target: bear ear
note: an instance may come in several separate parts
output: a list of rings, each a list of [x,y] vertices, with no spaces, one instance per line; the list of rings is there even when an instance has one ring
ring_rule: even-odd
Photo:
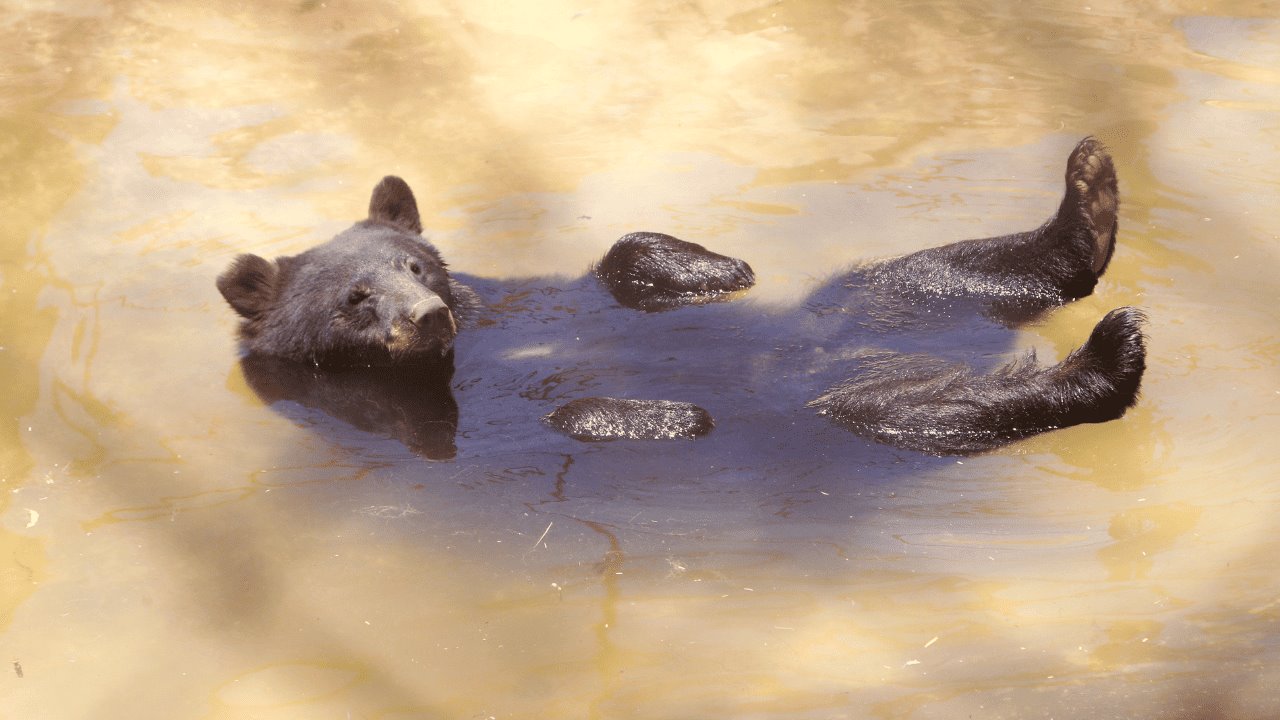
[[[369,220],[386,223],[420,235],[422,226],[415,198],[407,183],[399,177],[386,175],[374,189],[371,197],[369,209]]]
[[[277,265],[253,254],[243,254],[236,257],[229,268],[218,277],[216,283],[219,290],[231,307],[239,314],[247,319],[255,319],[268,309],[276,297],[279,274]]]

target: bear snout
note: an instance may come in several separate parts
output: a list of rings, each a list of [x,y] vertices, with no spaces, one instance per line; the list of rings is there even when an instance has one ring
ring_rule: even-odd
[[[438,295],[418,301],[410,310],[408,318],[420,331],[429,334],[436,334],[446,330],[449,336],[455,335],[457,330],[456,322],[448,305]]]
[[[421,297],[410,305],[406,302],[400,304],[402,311],[390,324],[387,346],[396,362],[403,362],[412,357],[424,355],[444,354],[450,349],[457,332],[457,324],[451,309],[445,301],[432,293],[429,297]]]

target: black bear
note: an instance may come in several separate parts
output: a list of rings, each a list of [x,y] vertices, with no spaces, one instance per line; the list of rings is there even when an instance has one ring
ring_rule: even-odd
[[[467,291],[451,281],[439,252],[421,237],[421,225],[416,202],[409,187],[399,177],[385,177],[372,194],[368,218],[327,242],[300,254],[269,261],[252,254],[239,255],[217,281],[217,287],[231,307],[244,318],[240,330],[242,346],[250,353],[330,367],[409,365],[448,357],[456,334],[458,305]]]
[[[1118,193],[1113,163],[1100,143],[1088,137],[1068,157],[1065,195],[1054,218],[1031,232],[956,243],[854,268],[815,291],[802,307],[780,310],[740,302],[712,304],[754,284],[748,264],[664,234],[638,232],[621,238],[586,279],[553,288],[542,282],[451,278],[436,250],[422,238],[416,203],[404,181],[389,176],[374,190],[368,219],[313,250],[273,262],[241,255],[217,281],[225,298],[244,318],[240,336],[249,356],[266,355],[323,367],[452,365],[454,341],[469,338],[464,377],[454,386],[469,394],[488,384],[474,410],[512,417],[511,397],[555,407],[545,422],[571,437],[584,440],[696,437],[714,425],[703,405],[734,405],[742,422],[761,426],[807,405],[849,429],[886,444],[936,454],[977,453],[1048,429],[1117,418],[1134,403],[1144,367],[1143,315],[1127,307],[1107,314],[1083,346],[1055,366],[1039,366],[1031,356],[986,371],[936,355],[955,347],[1007,344],[1008,328],[1035,318],[1052,307],[1089,294],[1112,258],[1117,226]],[[612,395],[659,396],[668,401],[594,395],[600,388]],[[459,324],[473,329],[456,339]]]

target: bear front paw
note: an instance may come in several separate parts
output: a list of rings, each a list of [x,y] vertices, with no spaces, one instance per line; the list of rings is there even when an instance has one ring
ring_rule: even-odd
[[[751,287],[755,282],[754,272],[746,262],[710,251],[703,246],[660,233],[641,232],[628,234],[617,241],[595,269],[597,276],[615,298],[625,306],[646,311],[653,311],[708,301],[732,292]]]
[[[1066,191],[1060,217],[1073,219],[1083,227],[1084,233],[1092,242],[1090,268],[1095,278],[1103,274],[1114,250],[1119,199],[1116,173],[1112,160],[1105,146],[1094,137],[1087,137],[1078,144],[1068,159],[1066,174]]]
[[[712,417],[705,409],[690,403],[665,400],[641,400],[604,397],[590,397],[570,401],[543,418],[553,428],[575,439],[583,441],[596,441],[622,439],[662,439],[693,438],[705,435],[715,426]]]

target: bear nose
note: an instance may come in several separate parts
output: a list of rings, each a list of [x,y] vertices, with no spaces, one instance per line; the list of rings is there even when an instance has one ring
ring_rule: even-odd
[[[442,299],[437,296],[419,300],[411,309],[409,313],[409,320],[420,328],[426,330],[437,331],[444,328],[448,328],[450,332],[456,332],[456,324],[449,308]]]

